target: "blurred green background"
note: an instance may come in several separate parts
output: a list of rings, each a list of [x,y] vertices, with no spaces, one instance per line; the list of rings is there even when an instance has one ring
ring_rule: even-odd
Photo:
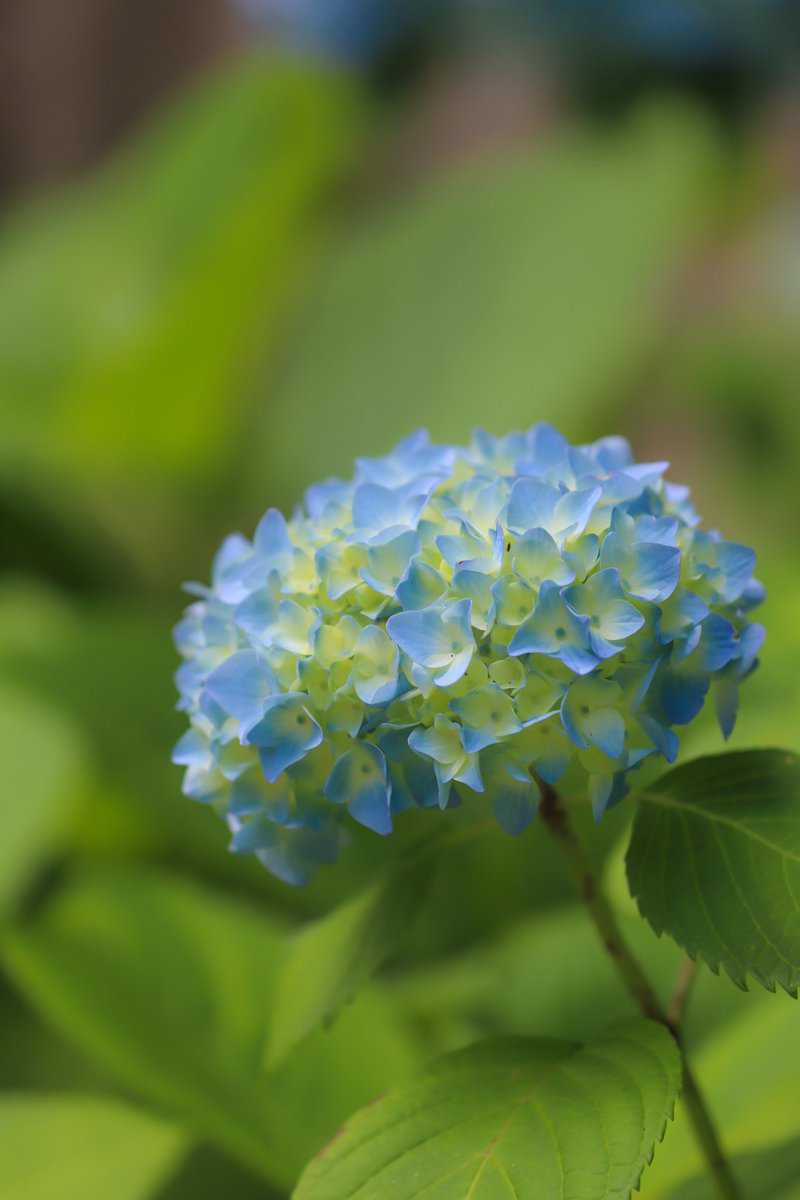
[[[267,505],[290,509],[312,479],[346,472],[354,455],[379,453],[420,423],[439,439],[463,440],[477,424],[497,433],[549,419],[574,441],[623,432],[641,459],[670,459],[673,480],[690,482],[706,523],[758,548],[768,636],[759,673],[747,684],[733,744],[800,747],[800,402],[800,103],[793,4],[596,3],[416,4],[182,0],[172,5],[14,0],[0,21],[0,202],[0,1195],[11,1200],[273,1200],[288,1194],[300,1168],[351,1111],[437,1053],[491,1031],[587,1036],[629,1008],[535,828],[517,842],[497,831],[457,849],[438,871],[420,917],[379,979],[268,1076],[261,1067],[278,969],[294,929],[357,891],[437,822],[431,813],[410,815],[389,845],[366,833],[309,889],[295,893],[229,852],[222,822],[180,794],[180,773],[168,760],[183,723],[174,708],[170,630],[182,610],[181,581],[206,578],[214,549],[230,528],[250,534]],[[757,1200],[800,1197],[800,1013],[787,997],[742,992],[706,972],[697,989],[687,1035],[729,1147],[753,1176]],[[679,1118],[644,1181],[644,1199],[703,1197],[696,1158]],[[628,816],[624,806],[585,833],[627,921],[621,854]],[[632,924],[639,950],[668,994],[681,956]],[[707,716],[683,737],[683,756],[722,748]]]

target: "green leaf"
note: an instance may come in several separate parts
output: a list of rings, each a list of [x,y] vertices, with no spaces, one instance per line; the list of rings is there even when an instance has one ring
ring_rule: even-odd
[[[627,1200],[663,1134],[680,1088],[681,1064],[676,1044],[663,1027],[637,1018],[617,1023],[586,1047],[543,1039],[490,1041],[440,1059],[427,1073],[356,1114],[335,1139],[308,1165],[293,1196],[296,1200],[405,1200],[425,1194],[426,1200],[451,1200],[455,1196],[481,1200],[537,1200],[545,1195],[564,1194],[568,1179],[570,1200]]]
[[[0,1094],[0,1194],[14,1200],[105,1200],[151,1200],[175,1169],[187,1148],[186,1135],[164,1122],[120,1102],[106,1098],[24,1093]]]
[[[691,109],[665,106],[644,111],[614,133],[580,130],[529,153],[503,156],[430,181],[346,233],[335,246],[280,380],[273,381],[273,401],[253,465],[255,486],[263,488],[265,456],[272,485],[289,503],[302,483],[348,470],[354,453],[380,453],[418,424],[449,441],[464,439],[477,424],[499,432],[550,418],[567,434],[586,436],[587,424],[612,394],[622,394],[661,336],[664,273],[670,271],[705,215],[712,150],[705,124]]]
[[[100,872],[75,881],[20,929],[9,930],[2,941],[3,959],[14,981],[64,1030],[107,1067],[149,1099],[175,1113],[187,1115],[201,1131],[256,1167],[270,1171],[274,1162],[266,1144],[264,1112],[256,1093],[251,1064],[258,1059],[263,1037],[263,1010],[255,997],[268,993],[282,945],[278,930],[243,907],[203,893],[202,889],[175,883],[154,873]]]
[[[667,932],[693,957],[700,956],[715,971],[722,965],[737,985],[745,987],[748,974],[772,991],[777,983],[795,996],[800,978],[800,758],[784,750],[742,751],[703,758],[670,771],[639,795],[639,805],[627,858],[629,884],[642,913],[658,933]]]
[[[88,756],[81,733],[58,709],[18,688],[1,683],[0,688],[0,759],[3,771],[3,801],[0,805],[0,912],[7,911],[31,880],[37,869],[65,837],[69,820],[88,780]]]
[[[353,92],[343,74],[254,56],[192,88],[121,156],[89,181],[26,212],[3,229],[0,292],[0,389],[15,400],[3,417],[2,461],[55,462],[75,479],[87,470],[109,481],[120,472],[181,470],[202,477],[236,435],[235,400],[243,397],[243,370],[270,345],[280,314],[295,289],[299,262],[318,223],[319,205],[350,155],[355,113]]]
[[[389,956],[408,928],[426,891],[426,878],[432,868],[429,855],[420,862],[416,859],[397,866],[364,892],[304,929],[294,941],[278,981],[267,1053],[267,1066],[273,1067],[318,1024],[327,1023]]]
[[[12,980],[46,1018],[116,1078],[279,1187],[288,1187],[316,1146],[333,1133],[347,1113],[418,1066],[417,1050],[386,1000],[365,994],[330,1031],[312,1039],[271,1077],[260,1069],[276,972],[286,947],[281,931],[254,908],[159,873],[117,868],[95,871],[74,879],[20,926],[7,930],[0,941],[0,957]]]

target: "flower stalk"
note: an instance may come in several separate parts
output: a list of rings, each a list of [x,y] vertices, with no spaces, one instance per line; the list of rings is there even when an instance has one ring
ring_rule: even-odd
[[[697,1141],[719,1200],[741,1200],[741,1194],[723,1150],[711,1117],[690,1066],[680,1038],[679,1022],[683,1009],[683,1001],[677,1011],[677,1019],[673,1007],[668,1011],[662,1004],[649,979],[627,944],[620,930],[616,915],[599,885],[599,881],[577,835],[571,820],[552,786],[540,781],[541,798],[540,815],[560,853],[568,873],[624,985],[644,1016],[661,1023],[669,1030],[681,1049],[683,1065],[683,1083],[682,1098]]]

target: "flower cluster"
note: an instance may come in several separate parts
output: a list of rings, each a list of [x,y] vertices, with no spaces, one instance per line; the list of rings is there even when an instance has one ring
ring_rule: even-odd
[[[236,533],[225,540],[215,560],[212,586],[189,585],[197,597],[175,631],[183,659],[176,681],[191,727],[175,748],[174,761],[186,767],[184,792],[219,809],[231,826],[234,850],[255,852],[268,869],[288,882],[305,882],[319,864],[334,860],[351,818],[381,835],[390,832],[394,815],[407,807],[457,804],[461,787],[485,794],[499,823],[510,833],[521,833],[537,810],[538,779],[555,784],[569,767],[589,793],[597,817],[624,793],[626,772],[656,752],[673,761],[678,743],[674,728],[694,719],[711,688],[724,735],[735,721],[738,683],[753,667],[765,631],[746,616],[764,593],[752,576],[754,552],[701,529],[685,488],[663,481],[666,463],[634,463],[628,444],[616,436],[573,448],[552,426],[541,425],[498,439],[478,431],[469,448],[432,445],[423,431],[411,435],[384,458],[356,460],[353,481],[329,480],[311,487],[290,522],[273,508],[262,518],[251,541]]]

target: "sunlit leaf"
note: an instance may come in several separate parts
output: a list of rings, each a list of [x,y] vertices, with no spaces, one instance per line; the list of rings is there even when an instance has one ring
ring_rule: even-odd
[[[336,1138],[307,1167],[294,1194],[296,1200],[403,1200],[423,1193],[432,1200],[466,1196],[481,1200],[536,1200],[545,1195],[568,1194],[571,1200],[628,1200],[664,1131],[680,1088],[681,1068],[677,1047],[665,1028],[637,1018],[618,1023],[586,1047],[542,1039],[484,1042],[438,1061],[425,1075],[396,1090],[353,1117]]]
[[[735,982],[744,987],[748,974],[772,990],[778,983],[794,995],[800,980],[800,758],[784,750],[740,751],[701,759],[671,770],[639,795],[639,805],[627,858],[629,884],[642,913],[658,933],[667,932],[693,957],[699,955],[713,970],[723,966]]]
[[[317,1024],[331,1020],[344,1002],[350,999],[391,953],[408,928],[426,891],[426,877],[433,868],[429,856],[420,862],[414,859],[390,870],[372,887],[303,930],[294,941],[278,981],[267,1055],[268,1065],[274,1066]]]
[[[19,688],[0,683],[0,759],[3,777],[3,797],[0,806],[0,911],[10,907],[33,877],[37,869],[65,838],[70,818],[88,783],[89,774],[88,753],[81,732],[68,717],[52,705]]]
[[[188,1148],[186,1135],[171,1125],[120,1102],[106,1098],[26,1093],[0,1093],[0,1194],[14,1200],[105,1200],[153,1200]]]

